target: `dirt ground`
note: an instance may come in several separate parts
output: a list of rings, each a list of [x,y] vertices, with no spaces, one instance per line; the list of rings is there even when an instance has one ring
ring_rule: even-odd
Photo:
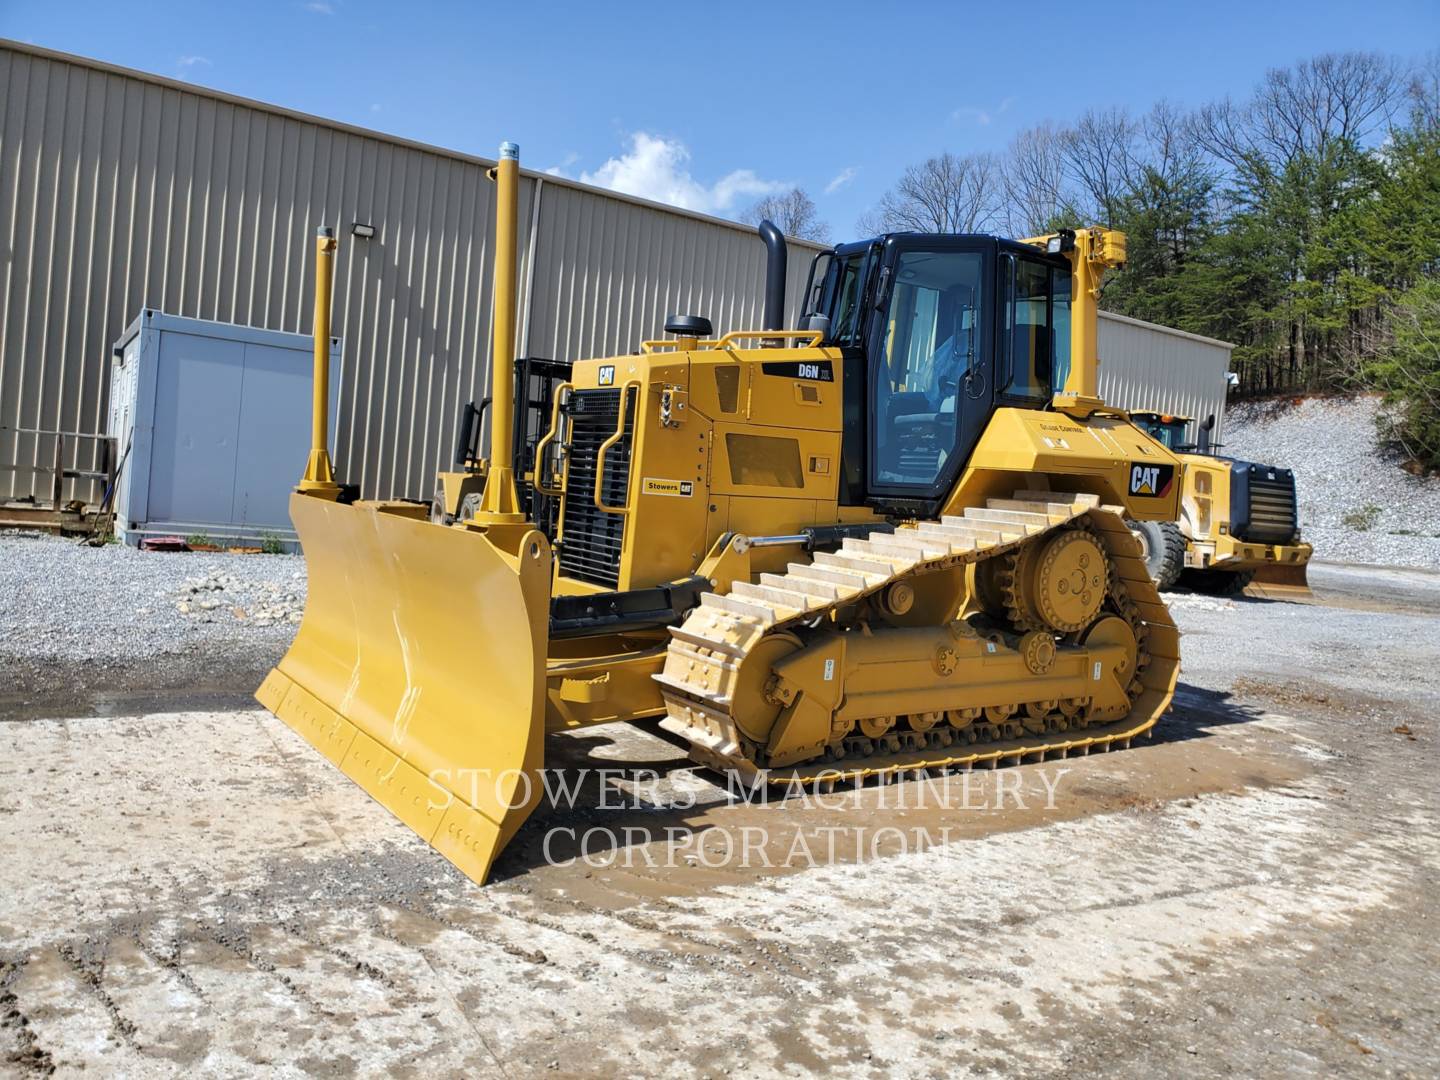
[[[10,1073],[425,1075],[807,1075],[821,1071],[871,1077],[971,1074],[1435,1075],[1440,1064],[1440,803],[1436,782],[1440,700],[1440,577],[1411,571],[1318,567],[1316,604],[1173,596],[1186,659],[1175,707],[1152,740],[1126,751],[959,777],[758,805],[728,803],[722,786],[651,729],[619,728],[551,738],[547,758],[582,786],[573,806],[549,807],[528,823],[484,889],[471,885],[277,720],[245,701],[257,657],[195,670],[205,700],[186,700],[183,677],[147,688],[73,672],[70,691],[0,701],[0,1070]],[[654,778],[598,780],[595,769],[653,770]]]

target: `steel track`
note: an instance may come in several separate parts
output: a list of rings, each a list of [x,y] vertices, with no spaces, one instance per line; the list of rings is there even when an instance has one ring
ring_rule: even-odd
[[[1147,734],[1170,703],[1179,670],[1178,631],[1144,565],[1140,544],[1125,526],[1121,507],[1101,506],[1095,496],[1019,490],[1009,499],[988,499],[984,507],[967,507],[963,514],[846,541],[839,553],[818,553],[811,564],[791,563],[785,575],[762,574],[759,583],[737,582],[728,595],[708,594],[672,635],[664,671],[658,675],[668,712],[661,726],[686,738],[697,762],[777,785],[825,785],[921,771],[993,767],[1128,746],[1131,739]],[[760,750],[743,737],[732,713],[735,676],[746,657],[772,635],[820,620],[836,620],[841,609],[878,594],[897,582],[1017,552],[1068,525],[1089,528],[1100,540],[1112,564],[1107,607],[1130,623],[1138,644],[1130,712],[1120,720],[1091,726],[1083,714],[1046,716],[1044,733],[1020,733],[1020,723],[974,723],[958,729],[943,723],[927,731],[895,730],[878,741],[852,735],[841,741],[844,757],[767,770],[758,760]]]

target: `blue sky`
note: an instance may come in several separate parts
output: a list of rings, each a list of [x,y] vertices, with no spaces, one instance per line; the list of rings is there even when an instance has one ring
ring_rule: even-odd
[[[1047,119],[1065,123],[1089,106],[1127,105],[1141,112],[1160,96],[1185,105],[1246,92],[1267,69],[1328,50],[1373,49],[1411,59],[1440,45],[1440,0],[1374,0],[1365,4],[1328,2],[1054,3],[767,3],[383,3],[372,0],[287,0],[247,3],[0,0],[0,34],[485,156],[507,137],[521,143],[523,165],[603,183],[730,217],[774,185],[799,184],[811,193],[837,239],[853,236],[856,221],[909,164],[941,151],[1001,150],[1018,131]]]

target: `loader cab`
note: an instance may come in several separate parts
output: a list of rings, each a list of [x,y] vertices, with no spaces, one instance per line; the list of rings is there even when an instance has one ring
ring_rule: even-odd
[[[844,418],[841,503],[911,509],[933,509],[953,486],[996,407],[1046,408],[1068,373],[1070,265],[1064,255],[1049,255],[1031,246],[989,236],[897,233],[820,252],[812,266],[806,294],[807,321],[825,331],[825,344],[840,349],[844,358]]]
[[[1154,439],[1172,451],[1191,452],[1197,450],[1197,443],[1186,438],[1187,429],[1192,421],[1190,417],[1147,411],[1131,411],[1129,415],[1131,420]]]

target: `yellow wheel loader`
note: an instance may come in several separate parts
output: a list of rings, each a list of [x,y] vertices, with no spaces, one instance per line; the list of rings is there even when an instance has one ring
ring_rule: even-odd
[[[632,354],[576,361],[554,391],[533,447],[517,438],[514,350],[517,151],[506,143],[499,164],[490,439],[480,487],[441,504],[353,501],[330,474],[323,405],[316,404],[314,453],[290,506],[310,570],[308,604],[293,645],[256,697],[477,883],[541,797],[546,733],[653,717],[700,762],[759,783],[822,785],[919,770],[999,765],[1124,746],[1153,727],[1170,702],[1178,673],[1178,635],[1125,522],[1179,518],[1179,459],[1097,398],[1096,301],[1104,272],[1124,263],[1124,235],[1093,227],[1017,242],[988,236],[897,234],[835,247],[811,263],[800,328],[783,326],[787,251],[778,229],[761,225],[769,259],[763,326],[716,335],[703,315],[681,314]],[[327,339],[330,239],[319,240],[316,341]],[[324,403],[326,352],[316,349],[316,403]]]
[[[1131,527],[1142,543],[1149,572],[1163,590],[1177,584],[1209,595],[1235,595],[1246,589],[1269,598],[1309,596],[1306,569],[1313,547],[1301,540],[1294,472],[1288,469],[1209,454],[1209,444],[1184,442],[1191,418],[1147,411],[1131,411],[1131,420],[1178,456],[1182,463],[1181,517],[1175,522],[1135,522]]]

